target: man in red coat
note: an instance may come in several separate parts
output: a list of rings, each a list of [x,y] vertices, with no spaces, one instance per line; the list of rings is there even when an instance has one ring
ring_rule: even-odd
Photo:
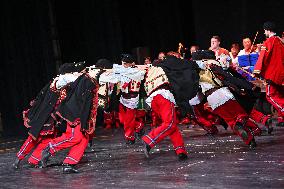
[[[267,38],[262,47],[260,53],[259,57],[254,69],[254,73],[256,76],[260,76],[264,78],[267,82],[266,89],[266,97],[268,101],[272,104],[277,111],[280,118],[279,123],[280,125],[284,125],[284,66],[284,41],[280,37],[276,36],[275,29],[275,24],[271,22],[265,22],[263,26],[264,33]]]

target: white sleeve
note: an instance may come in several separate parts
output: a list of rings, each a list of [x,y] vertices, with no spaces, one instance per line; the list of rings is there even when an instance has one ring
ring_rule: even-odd
[[[221,54],[219,57],[219,62],[220,62],[223,69],[225,70],[229,68],[229,66],[231,59],[229,55]]]
[[[63,74],[65,75],[60,75],[56,83],[56,88],[59,89],[65,86],[69,83],[73,82],[79,77],[78,75],[68,74]]]
[[[101,74],[99,78],[99,82],[100,84],[105,83],[118,83],[119,81],[118,76],[112,72],[105,72]]]
[[[201,60],[196,60],[198,61],[195,61],[199,67],[199,68],[204,70],[205,69],[206,69],[205,63]]]

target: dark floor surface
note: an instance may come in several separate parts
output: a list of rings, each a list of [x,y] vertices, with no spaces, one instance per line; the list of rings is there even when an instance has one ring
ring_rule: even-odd
[[[279,127],[275,127],[272,135],[267,135],[255,138],[258,145],[255,150],[250,150],[237,136],[233,135],[230,129],[226,131],[220,125],[218,137],[212,138],[203,135],[206,133],[198,127],[181,125],[180,128],[184,137],[186,147],[189,153],[189,159],[185,161],[178,161],[170,143],[169,139],[164,140],[151,151],[151,155],[149,159],[145,158],[139,141],[135,144],[130,146],[126,146],[123,140],[123,133],[121,129],[109,131],[97,130],[97,136],[94,140],[93,150],[88,148],[81,162],[77,167],[81,172],[78,174],[62,174],[62,168],[60,164],[63,160],[68,150],[61,151],[55,156],[50,158],[49,167],[42,169],[29,168],[27,164],[26,160],[22,161],[18,170],[14,170],[11,166],[16,156],[17,151],[23,142],[23,140],[16,139],[0,140],[0,188],[76,188],[82,189],[89,188],[190,188],[236,188],[240,189],[251,188],[284,188],[284,128]]]

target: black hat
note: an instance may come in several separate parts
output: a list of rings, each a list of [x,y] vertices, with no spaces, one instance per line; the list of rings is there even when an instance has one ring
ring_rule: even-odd
[[[199,50],[197,51],[192,53],[192,60],[196,60],[209,59],[216,59],[215,52],[211,50]]]
[[[96,64],[96,68],[98,68],[111,69],[113,67],[113,63],[111,62],[107,59],[100,59],[96,62],[95,66]]]
[[[268,21],[263,24],[263,28],[264,30],[275,31],[276,27],[275,23]]]
[[[72,63],[65,63],[59,67],[59,74],[63,74],[67,73],[78,72],[82,71],[85,67],[84,62],[77,62]]]
[[[135,62],[135,60],[133,56],[129,54],[122,54],[121,62],[122,60],[122,62],[131,63]]]

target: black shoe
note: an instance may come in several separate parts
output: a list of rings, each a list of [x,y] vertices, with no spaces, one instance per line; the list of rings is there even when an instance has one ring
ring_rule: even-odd
[[[135,136],[137,139],[141,139],[142,137],[145,133],[144,129],[142,129],[138,132],[135,132]]]
[[[228,127],[228,125],[222,118],[220,121],[220,126],[221,124],[226,131]]]
[[[39,165],[37,164],[28,163],[27,169],[28,168],[39,168]]]
[[[90,149],[93,145],[93,140],[89,140],[88,145],[88,146]]]
[[[143,146],[143,150],[144,154],[146,157],[147,158],[151,157],[150,156],[150,152],[151,148],[147,143],[142,140]]]
[[[242,123],[239,122],[238,121],[234,127],[234,132],[240,136],[243,140],[244,141],[248,140],[249,137],[247,132],[244,128]]]
[[[266,121],[265,126],[267,126],[268,130],[267,128],[267,133],[270,134],[271,134],[273,130],[273,125],[272,127],[273,122],[271,118],[270,118]]]
[[[178,154],[178,159],[181,161],[188,159],[188,158],[187,154],[183,153],[179,153],[181,154]]]
[[[73,165],[67,164],[63,164],[63,166],[62,170],[64,174],[80,173],[79,172],[79,171],[73,167],[75,166]]]
[[[272,134],[273,130],[273,127],[268,128],[268,132],[267,130],[268,134]]]
[[[135,144],[135,140],[126,140],[126,144],[128,145],[132,145]]]
[[[18,169],[19,168],[19,164],[21,160],[20,160],[17,158],[13,164],[12,163],[12,167],[15,169]]]
[[[50,147],[48,145],[42,152],[42,157],[40,162],[39,163],[39,167],[42,168],[46,167],[47,166],[47,162],[49,158],[51,155],[50,151]]]
[[[249,146],[250,149],[255,149],[257,145],[254,138],[250,141]]]
[[[281,122],[276,124],[278,125],[276,126],[280,127],[284,127],[284,122]]]

